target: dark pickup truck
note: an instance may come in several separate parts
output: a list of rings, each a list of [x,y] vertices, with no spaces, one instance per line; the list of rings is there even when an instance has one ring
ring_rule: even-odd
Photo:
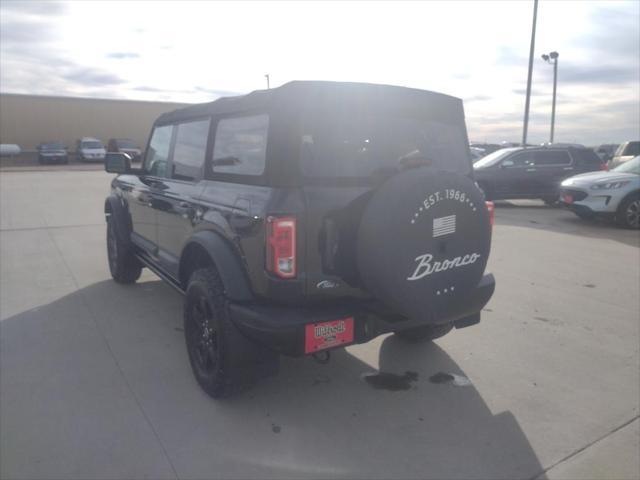
[[[128,155],[108,153],[105,164],[108,172],[117,173],[105,205],[109,267],[115,281],[133,284],[146,266],[184,295],[184,328],[189,359],[198,384],[213,397],[226,396],[257,378],[277,372],[279,355],[311,355],[325,361],[331,349],[369,341],[379,335],[392,332],[406,341],[427,341],[480,321],[480,312],[494,292],[494,277],[484,272],[490,251],[492,214],[474,180],[462,105],[460,99],[427,91],[382,85],[323,82],[292,82],[276,88],[180,109],[160,116],[154,124],[141,168],[131,168]]]

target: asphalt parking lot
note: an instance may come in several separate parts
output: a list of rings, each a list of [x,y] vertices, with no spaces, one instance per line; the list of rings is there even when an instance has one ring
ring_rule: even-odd
[[[584,223],[568,212],[533,201],[498,204],[490,269],[497,278],[497,290],[479,325],[454,332],[429,345],[405,345],[390,336],[335,354],[327,366],[308,359],[283,359],[280,375],[233,399],[216,403],[199,389],[191,373],[183,340],[180,296],[147,271],[134,287],[119,286],[110,280],[106,258],[102,207],[111,177],[102,171],[58,171],[0,172],[0,476],[4,478],[300,478],[639,478],[640,324],[640,235],[601,223]],[[374,389],[360,377],[377,369],[391,373],[418,372],[415,388],[397,392]],[[471,384],[434,383],[428,379],[439,372],[467,377]]]

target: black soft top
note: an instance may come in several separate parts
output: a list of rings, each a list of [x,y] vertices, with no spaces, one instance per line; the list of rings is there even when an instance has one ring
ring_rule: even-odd
[[[220,98],[212,102],[193,105],[163,114],[157,119],[156,124],[167,124],[204,116],[235,114],[250,111],[283,112],[298,112],[302,109],[313,108],[329,110],[349,105],[363,105],[378,109],[424,112],[425,108],[432,112],[437,111],[440,118],[447,117],[452,114],[459,119],[458,114],[462,113],[462,101],[455,97],[429,91],[403,87],[363,83],[316,81],[291,81],[279,87],[267,90],[257,90],[245,95]]]

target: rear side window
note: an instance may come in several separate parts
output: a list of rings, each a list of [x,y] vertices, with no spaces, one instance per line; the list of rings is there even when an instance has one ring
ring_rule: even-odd
[[[212,164],[214,173],[223,173],[247,175],[259,175],[263,174],[265,167],[267,140],[268,136],[269,117],[265,114],[250,116],[222,119],[217,123]]]
[[[571,153],[572,157],[576,160],[576,166],[581,167],[598,168],[601,166],[602,162],[601,158],[591,149],[580,149],[576,150],[572,150]]]
[[[571,158],[568,152],[564,151],[557,150],[555,151],[552,150],[548,151],[536,151],[535,166],[565,166],[571,164]]]
[[[513,167],[523,167],[532,166],[535,162],[535,153],[530,151],[523,151],[525,152],[518,153],[512,156],[505,159],[504,161],[509,161],[513,162]]]
[[[174,152],[172,162],[172,171],[171,178],[179,180],[192,181],[202,178],[205,159],[210,120],[206,120],[196,121],[177,125],[177,129]]]
[[[169,125],[154,128],[148,150],[145,159],[144,166],[145,171],[152,175],[162,177],[166,177],[171,142],[174,126]]]

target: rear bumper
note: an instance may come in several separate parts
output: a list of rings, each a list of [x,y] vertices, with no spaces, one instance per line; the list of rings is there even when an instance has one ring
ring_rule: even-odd
[[[429,322],[424,320],[392,319],[378,315],[370,310],[366,304],[353,304],[320,308],[311,308],[246,304],[230,304],[231,319],[239,330],[252,340],[282,354],[292,356],[300,356],[305,354],[305,329],[306,325],[350,317],[354,318],[354,344],[365,343],[382,334],[420,326]],[[480,322],[480,312],[490,299],[495,289],[495,280],[492,274],[485,274],[478,285],[469,295],[466,301],[452,306],[449,310],[438,317],[438,323],[453,322],[458,329]]]

